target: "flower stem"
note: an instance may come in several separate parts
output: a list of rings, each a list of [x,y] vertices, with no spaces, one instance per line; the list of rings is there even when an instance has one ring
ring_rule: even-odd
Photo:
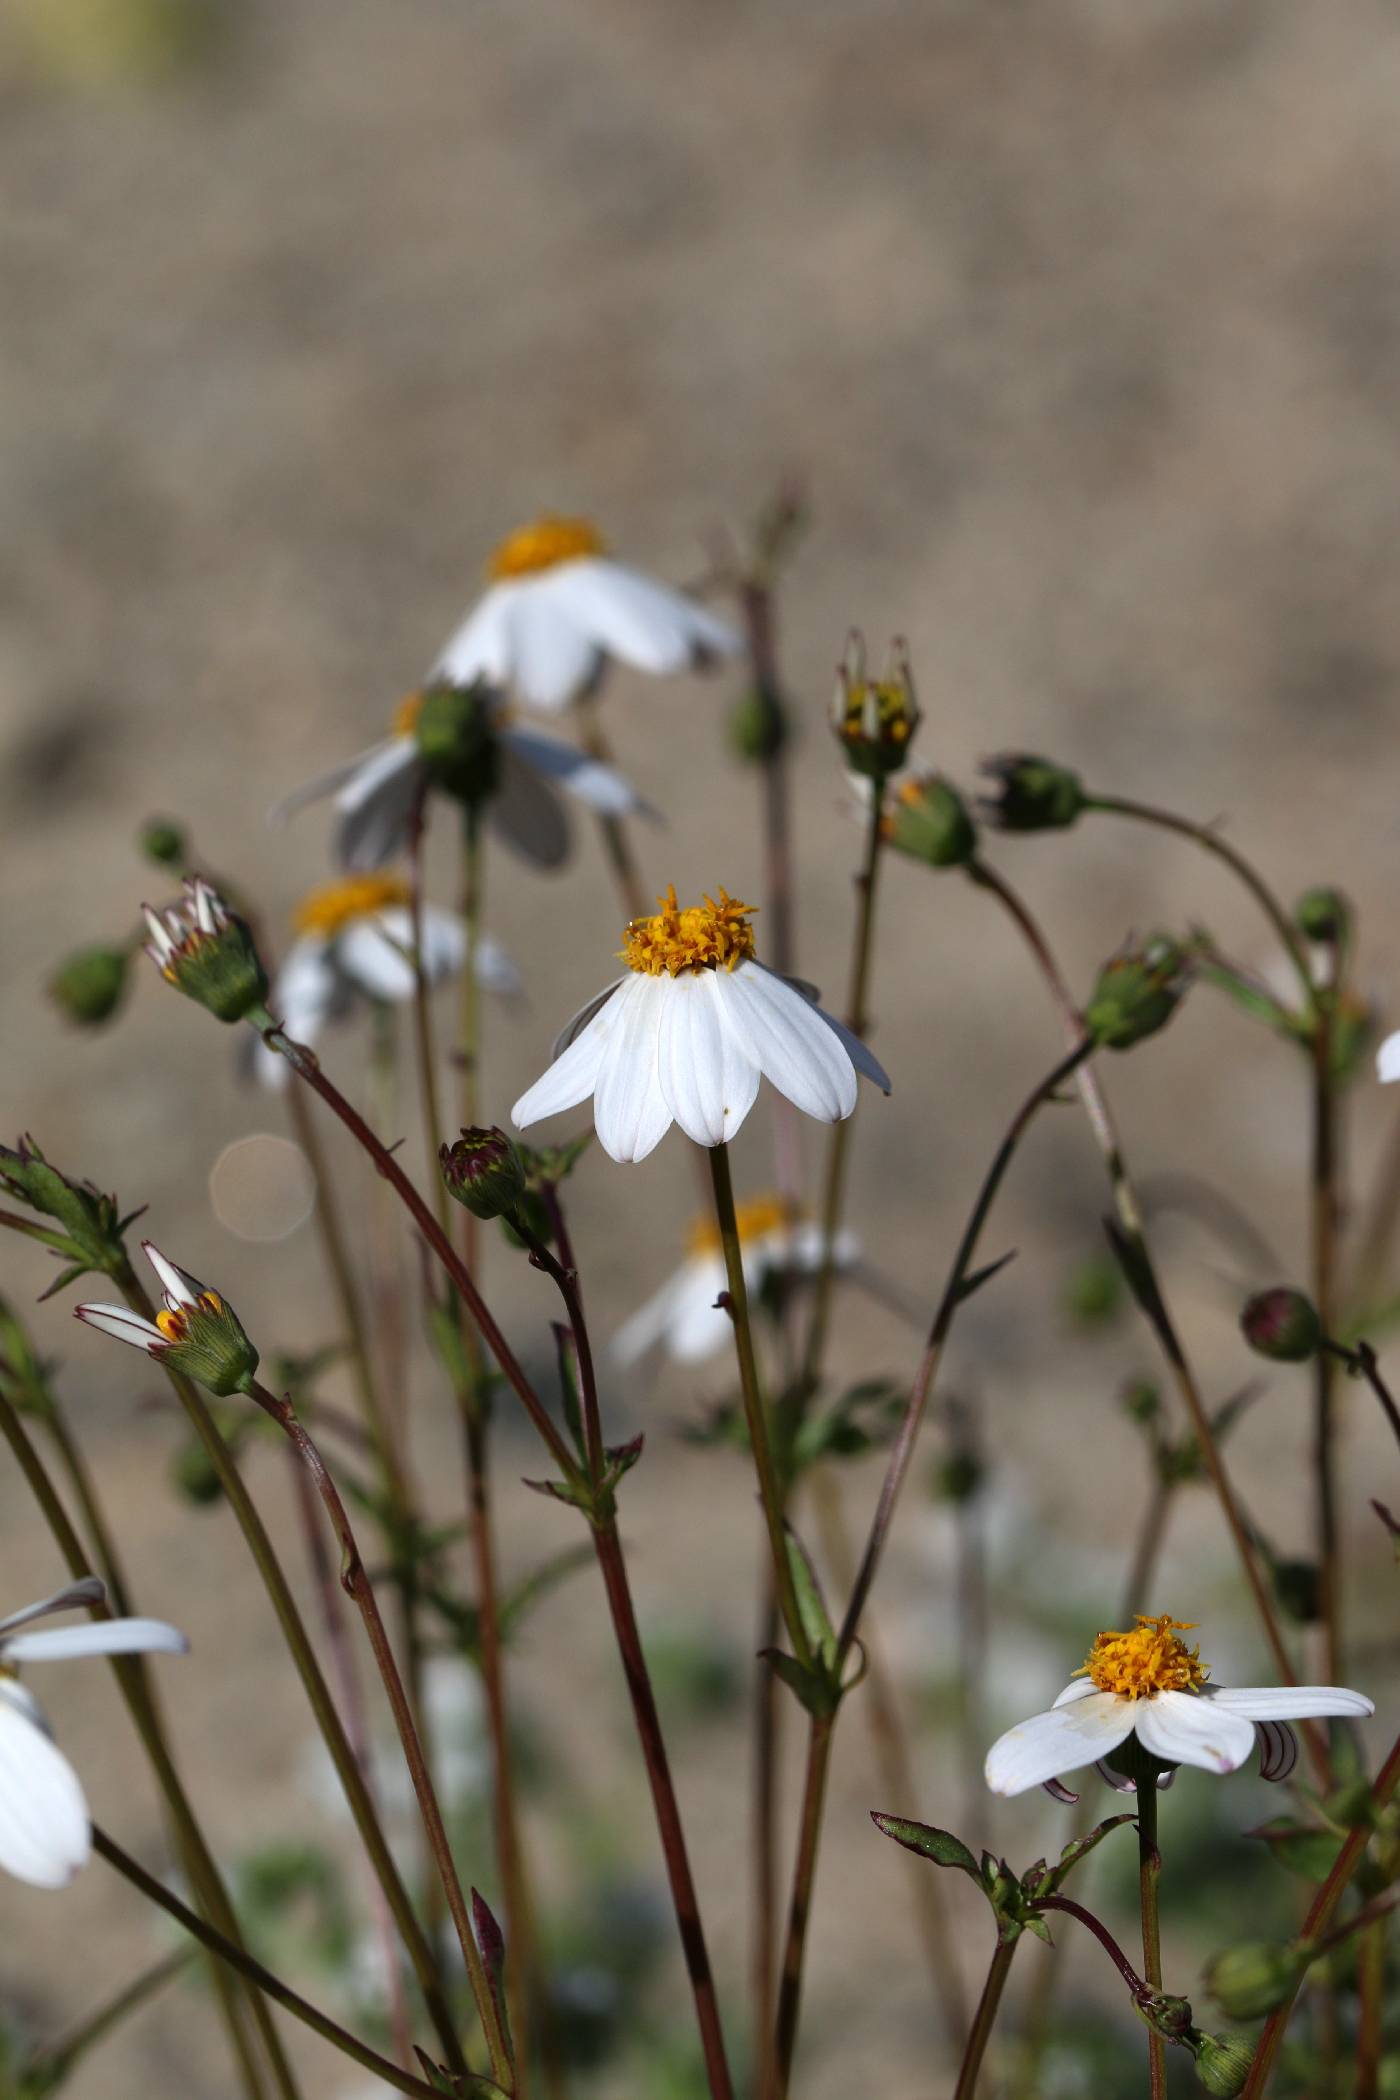
[[[734,1325],[736,1353],[747,1422],[772,1556],[778,1604],[798,1661],[806,1668],[812,1663],[812,1651],[799,1609],[786,1540],[783,1494],[768,1435],[767,1412],[758,1373],[736,1216],[727,1144],[722,1143],[708,1149],[717,1222],[725,1261],[730,1314]]]
[[[599,813],[599,830],[626,917],[629,921],[645,914],[648,902],[625,821],[617,815]],[[612,751],[600,719],[597,691],[580,697],[576,710],[581,747],[598,763],[610,766],[614,763]]]
[[[62,2039],[38,2052],[25,2067],[28,2079],[35,2082],[26,2089],[42,2092],[57,2092],[86,2053],[188,1967],[195,1950],[181,1947],[128,1984]],[[231,1980],[217,1959],[210,1966],[228,1984]]]
[[[1313,1126],[1310,1209],[1313,1301],[1325,1334],[1334,1321],[1339,1211],[1337,1152],[1337,1094],[1333,1065],[1331,1021],[1337,987],[1330,985],[1315,998],[1311,1051]],[[1332,1683],[1342,1682],[1341,1541],[1337,1507],[1335,1391],[1335,1362],[1329,1350],[1319,1348],[1314,1359],[1313,1467],[1315,1502],[1315,1539],[1320,1582],[1319,1602],[1325,1648],[1325,1678]]]
[[[139,1892],[177,1922],[188,1933],[255,1986],[263,1994],[396,2091],[425,2100],[433,2100],[438,2090],[382,2057],[296,1993],[248,1953],[187,1908],[170,1890],[148,1873],[101,1828],[94,1825],[92,1834],[94,1850]]]
[[[1156,1773],[1150,1769],[1139,1775],[1137,1788],[1139,1853],[1139,1887],[1145,1984],[1155,1990],[1161,1990],[1162,1976],[1158,1899],[1161,1859],[1158,1847],[1158,1789]],[[1161,2036],[1149,2027],[1148,2040],[1152,2100],[1165,2100],[1165,2046]]]
[[[996,2019],[1017,1941],[1003,1943],[999,1940],[994,1952],[968,2037],[953,2100],[974,2100],[983,2060]]]
[[[799,2023],[807,1931],[815,1885],[815,1876],[834,1731],[835,1713],[811,1715],[802,1806],[775,2023],[774,2065],[768,2089],[774,2100],[784,2100],[788,2093]]]
[[[288,1398],[280,1399],[254,1379],[247,1388],[249,1396],[282,1429],[308,1472],[321,1499],[342,1552],[340,1582],[359,1610],[398,1732],[433,1857],[460,1944],[491,2061],[493,2078],[507,2095],[516,2091],[510,2046],[477,1944],[412,1709],[345,1506],[315,1443]]]
[[[1396,1440],[1400,1443],[1400,1408],[1380,1372],[1376,1352],[1368,1342],[1360,1340],[1353,1348],[1328,1340],[1321,1345],[1323,1351],[1345,1362],[1356,1374],[1364,1377],[1379,1402]]]

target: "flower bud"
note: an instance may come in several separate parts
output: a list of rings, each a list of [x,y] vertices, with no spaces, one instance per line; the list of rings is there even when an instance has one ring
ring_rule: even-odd
[[[1216,2036],[1198,2032],[1195,2043],[1195,2070],[1198,2081],[1208,2093],[1227,2097],[1239,2094],[1245,2086],[1253,2060],[1254,2050],[1250,2043],[1238,2037]]]
[[[1180,946],[1167,935],[1153,935],[1140,949],[1126,949],[1103,966],[1083,1016],[1087,1027],[1102,1046],[1123,1052],[1160,1031],[1172,1017],[1184,993],[1187,979],[1186,961]]]
[[[159,865],[181,868],[189,861],[187,837],[182,827],[169,820],[154,818],[146,821],[139,835],[140,850],[151,861]]]
[[[1120,1395],[1121,1404],[1130,1419],[1144,1426],[1150,1425],[1159,1419],[1161,1412],[1161,1402],[1159,1390],[1151,1381],[1141,1378],[1127,1382]]]
[[[1299,1559],[1285,1559],[1275,1562],[1272,1569],[1272,1578],[1275,1595],[1282,1611],[1294,1622],[1307,1625],[1317,1623],[1322,1616],[1321,1579],[1319,1570],[1315,1562]]]
[[[493,692],[482,680],[468,686],[439,685],[428,688],[416,713],[414,735],[425,767],[435,786],[467,806],[481,805],[497,790],[500,751],[495,734]]]
[[[1294,907],[1295,924],[1308,940],[1320,943],[1335,944],[1345,939],[1350,930],[1352,915],[1349,901],[1342,892],[1330,886],[1318,886],[1305,892]]]
[[[119,1272],[127,1260],[122,1235],[131,1218],[122,1219],[116,1197],[102,1193],[92,1182],[75,1182],[49,1163],[30,1136],[22,1136],[15,1150],[0,1145],[0,1188],[56,1223],[62,1230],[38,1236],[74,1265],[74,1275],[89,1270],[111,1274]]]
[[[1005,753],[983,762],[980,770],[996,784],[995,791],[979,798],[979,806],[987,821],[1004,830],[1029,832],[1067,827],[1075,823],[1088,803],[1077,775],[1047,759],[1027,754]]]
[[[832,725],[848,766],[856,773],[880,781],[900,770],[906,761],[910,744],[920,719],[905,643],[898,638],[891,642],[884,679],[877,681],[866,678],[864,642],[854,630],[848,639],[845,657],[838,668]]]
[[[120,948],[96,945],[75,951],[62,962],[48,983],[48,993],[67,1019],[79,1026],[99,1027],[116,1013],[125,992],[128,976],[129,954]]]
[[[183,1374],[221,1398],[247,1390],[257,1371],[260,1356],[231,1307],[214,1291],[201,1285],[195,1301],[159,1311],[156,1323],[169,1344],[158,1355],[163,1365]]]
[[[883,818],[884,836],[891,847],[936,869],[965,865],[975,854],[977,839],[976,827],[958,791],[941,775],[929,774],[906,779],[890,802]]]
[[[526,1187],[524,1170],[517,1148],[509,1137],[497,1127],[464,1129],[456,1142],[440,1147],[439,1160],[443,1181],[450,1195],[481,1220],[512,1216],[518,1208]]]
[[[1244,1942],[1224,1950],[1208,1964],[1203,1974],[1207,1991],[1227,2017],[1244,2021],[1263,2017],[1288,1999],[1307,1963],[1296,1947],[1273,1942]]]
[[[1241,1315],[1240,1325],[1246,1341],[1254,1351],[1274,1361],[1298,1363],[1307,1361],[1314,1357],[1323,1338],[1322,1324],[1312,1303],[1301,1291],[1280,1285],[1254,1295],[1248,1301]]]
[[[788,739],[786,715],[779,697],[770,690],[751,688],[742,695],[732,708],[729,719],[729,735],[732,748],[741,760],[755,763],[770,760],[783,749]]]
[[[171,1462],[170,1471],[171,1482],[176,1492],[185,1500],[197,1506],[206,1507],[216,1503],[222,1495],[222,1486],[212,1460],[201,1442],[192,1437],[178,1448]]]
[[[264,1004],[268,993],[268,981],[249,929],[201,877],[187,878],[185,898],[162,914],[144,906],[146,921],[152,937],[145,950],[168,982],[228,1024],[239,1021]]]

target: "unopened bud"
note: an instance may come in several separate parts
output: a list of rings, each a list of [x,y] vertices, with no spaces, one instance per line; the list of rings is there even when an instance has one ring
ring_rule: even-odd
[[[1314,1357],[1323,1338],[1322,1324],[1312,1303],[1301,1291],[1280,1285],[1250,1297],[1241,1315],[1240,1325],[1246,1341],[1254,1351],[1274,1361],[1299,1363]]]
[[[1287,2000],[1306,1966],[1306,1958],[1294,1947],[1275,1942],[1244,1942],[1223,1951],[1208,1964],[1203,1974],[1207,1991],[1227,2017],[1244,2021],[1263,2017]]]
[[[747,762],[762,762],[773,758],[783,749],[789,737],[786,716],[780,698],[770,690],[751,688],[740,697],[731,710],[728,727],[731,745],[737,756]]]
[[[98,1027],[110,1019],[119,1007],[127,985],[129,958],[127,951],[101,944],[75,951],[64,960],[49,981],[48,993],[67,1019],[82,1027]]]
[[[981,770],[995,785],[993,790],[979,798],[979,808],[990,823],[1001,829],[1027,832],[1068,827],[1076,822],[1088,803],[1077,774],[1047,759],[1029,754],[1006,753],[998,755],[982,763]]]
[[[1254,2050],[1250,2043],[1240,2038],[1198,2033],[1195,2044],[1195,2070],[1198,2081],[1207,2092],[1229,2099],[1244,2089],[1253,2062]]]
[[[438,1156],[447,1192],[481,1220],[513,1216],[525,1191],[525,1175],[517,1148],[509,1137],[497,1127],[464,1129],[452,1146],[442,1145]]]
[[[268,981],[249,928],[200,876],[186,880],[186,894],[179,904],[162,912],[143,907],[151,937],[145,949],[168,982],[228,1024],[239,1021],[264,1004],[268,993]]]
[[[416,713],[414,733],[424,765],[435,785],[469,807],[483,803],[496,791],[499,767],[499,748],[495,732],[495,694],[483,681],[467,686],[439,685],[428,688]]]
[[[884,679],[867,679],[863,638],[854,630],[848,639],[845,656],[838,670],[832,724],[848,766],[857,773],[880,781],[900,770],[906,762],[909,747],[920,719],[906,647],[900,638],[891,643]]]
[[[940,774],[929,774],[907,778],[888,803],[883,821],[884,836],[891,847],[936,869],[965,865],[974,855],[977,843],[976,827],[959,792]]]
[[[1352,915],[1349,901],[1342,892],[1330,886],[1318,886],[1305,892],[1294,908],[1295,923],[1307,939],[1320,943],[1335,944],[1345,939],[1350,929]]]
[[[1307,1625],[1316,1623],[1322,1618],[1322,1589],[1320,1571],[1315,1563],[1300,1559],[1285,1559],[1275,1563],[1272,1570],[1273,1587],[1281,1609],[1294,1622]]]
[[[1085,1025],[1102,1046],[1123,1052],[1155,1034],[1173,1017],[1187,984],[1186,960],[1179,945],[1168,936],[1160,934],[1151,937],[1138,949],[1127,949],[1103,966],[1084,1013]]]
[[[178,1448],[171,1463],[171,1481],[177,1493],[184,1499],[197,1506],[206,1507],[218,1501],[222,1494],[222,1486],[213,1462],[203,1445],[196,1439],[191,1439]]]
[[[161,866],[183,867],[188,859],[187,837],[183,829],[172,821],[158,818],[146,820],[139,835],[140,850],[151,861]]]

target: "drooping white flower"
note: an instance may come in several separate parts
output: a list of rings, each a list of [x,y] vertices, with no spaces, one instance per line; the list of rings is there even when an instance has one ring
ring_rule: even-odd
[[[1163,1766],[1191,1765],[1223,1776],[1243,1765],[1259,1741],[1263,1777],[1284,1778],[1297,1759],[1290,1721],[1331,1716],[1363,1717],[1375,1711],[1371,1701],[1355,1691],[1327,1686],[1224,1688],[1209,1683],[1197,1649],[1188,1648],[1180,1636],[1193,1622],[1140,1615],[1133,1630],[1100,1632],[1083,1666],[1049,1709],[1004,1732],[988,1753],[984,1774],[993,1792],[1008,1796],[1056,1782],[1060,1774],[1109,1759],[1132,1737]]]
[[[617,818],[654,813],[619,770],[547,734],[519,728],[507,719],[502,694],[482,685],[471,696],[480,718],[479,735],[490,744],[491,781],[484,799],[484,820],[501,841],[536,866],[555,869],[567,858],[570,842],[568,819],[557,789],[561,789],[598,815]],[[406,851],[413,812],[431,776],[418,733],[426,701],[465,689],[439,687],[409,694],[396,710],[390,735],[343,765],[307,783],[273,809],[273,821],[281,821],[306,804],[330,795],[336,815],[334,850],[339,863],[352,871],[378,868]]]
[[[71,1765],[55,1745],[42,1710],[14,1674],[21,1664],[81,1656],[186,1651],[189,1643],[177,1629],[161,1621],[141,1618],[100,1619],[83,1625],[40,1631],[25,1631],[39,1618],[105,1602],[105,1586],[91,1577],[0,1620],[0,1868],[32,1886],[55,1889],[68,1885],[90,1855],[90,1820],[82,1787]]]
[[[162,1304],[151,1321],[127,1307],[89,1302],[74,1308],[75,1317],[89,1327],[144,1351],[156,1361],[168,1360],[168,1368],[183,1372],[222,1397],[243,1389],[258,1367],[259,1356],[230,1305],[219,1293],[170,1261],[148,1239],[141,1244],[162,1286]]]
[[[416,979],[412,955],[413,929],[409,884],[394,875],[354,875],[311,891],[294,913],[299,935],[288,950],[268,996],[271,1010],[291,1040],[310,1046],[327,1023],[343,1017],[359,999],[404,1003],[414,998]],[[466,925],[458,915],[426,902],[420,909],[424,975],[431,985],[459,974],[467,961],[469,941]],[[503,997],[517,996],[522,988],[521,976],[497,940],[482,934],[476,945],[475,972],[481,987]],[[287,1060],[260,1042],[254,1048],[254,1066],[264,1083],[277,1088],[287,1083]]]
[[[656,915],[631,921],[622,953],[629,969],[586,1005],[562,1031],[550,1069],[516,1102],[511,1116],[520,1129],[593,1097],[596,1132],[605,1150],[617,1161],[641,1161],[675,1122],[697,1143],[712,1148],[731,1139],[744,1122],[763,1075],[800,1110],[820,1121],[835,1122],[853,1113],[859,1072],[889,1093],[891,1082],[866,1046],[816,1003],[815,995],[765,968],[755,959],[750,908],[719,890],[719,901],[679,909],[672,887]]]
[[[481,677],[508,690],[525,705],[550,712],[563,710],[596,687],[609,658],[646,673],[664,676],[703,667],[742,650],[741,637],[726,623],[687,596],[607,557],[600,533],[586,520],[547,516],[512,533],[495,551],[488,565],[488,589],[445,646],[432,675],[462,685]]]
[[[732,1322],[716,1301],[728,1285],[719,1233],[712,1217],[700,1217],[691,1228],[689,1254],[664,1285],[623,1324],[612,1341],[612,1353],[619,1364],[632,1365],[656,1344],[663,1344],[673,1361],[698,1364],[732,1343]],[[779,1196],[765,1194],[735,1206],[746,1285],[751,1296],[759,1294],[769,1277],[814,1275],[823,1265],[824,1234],[815,1222],[794,1218],[790,1206]],[[836,1269],[848,1268],[859,1256],[859,1243],[852,1233],[838,1232],[832,1249]]]

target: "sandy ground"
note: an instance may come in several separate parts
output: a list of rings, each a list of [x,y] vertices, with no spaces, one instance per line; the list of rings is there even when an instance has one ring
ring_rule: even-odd
[[[596,515],[618,550],[680,581],[700,574],[712,530],[744,522],[785,470],[806,477],[814,519],[784,602],[784,658],[803,728],[796,756],[801,967],[829,987],[844,977],[854,839],[821,716],[845,627],[909,635],[927,717],[922,747],[957,776],[1001,745],[1052,749],[1103,785],[1232,822],[1287,898],[1319,878],[1342,881],[1362,913],[1362,979],[1382,997],[1400,965],[1391,907],[1400,445],[1400,273],[1394,256],[1400,28],[1382,0],[1058,4],[497,4],[307,0],[230,8],[215,52],[162,80],[85,69],[35,9],[0,8],[0,853],[0,1134],[30,1128],[61,1162],[150,1207],[150,1229],[281,1347],[307,1347],[331,1321],[309,1229],[274,1247],[242,1241],[210,1214],[208,1174],[231,1138],[283,1127],[277,1106],[240,1088],[214,1024],[142,981],[121,1026],[94,1042],[60,1030],[41,991],[56,956],[81,939],[123,935],[153,881],[130,846],[137,819],[158,808],[190,822],[202,861],[247,885],[274,927],[325,866],[319,818],[270,834],[263,813],[283,790],[373,738],[470,597],[492,542],[542,506]],[[961,1325],[950,1375],[981,1404],[997,1466],[992,1682],[999,1719],[1052,1691],[1075,1656],[1035,1648],[1029,1625],[1051,1608],[1091,1628],[1114,1610],[1143,1492],[1138,1451],[1110,1403],[1119,1378],[1151,1361],[1142,1336],[1076,1341],[1059,1310],[1067,1266],[1096,1245],[1103,1193],[1085,1130],[1066,1113],[1028,1146],[993,1231],[1022,1260]],[[1008,1112],[1057,1052],[1053,1020],[1008,929],[962,883],[893,869],[879,926],[875,1010],[896,1099],[863,1107],[850,1211],[874,1258],[926,1299]],[[171,1431],[135,1365],[69,1329],[62,1301],[36,1317],[127,1543],[141,1600],[188,1626],[196,1654],[161,1670],[200,1801],[223,1848],[313,1826],[302,1712],[228,1522],[175,1504],[164,1487]],[[817,1922],[804,2100],[877,2087],[894,2100],[944,2089],[899,1859],[870,1836],[871,1754],[854,1712],[841,1739]],[[1241,1196],[1291,1269],[1305,1254],[1305,1097],[1295,1061],[1203,994],[1153,1048],[1109,1073],[1136,1159],[1209,1175]],[[615,1394],[617,1420],[651,1432],[625,1507],[644,1624],[709,1628],[745,1653],[758,1542],[743,1475],[669,1433],[722,1378],[659,1374]],[[727,763],[721,727],[735,679],[656,688],[619,676],[608,703],[619,753],[667,821],[642,847],[655,880],[762,891],[756,796]],[[1270,949],[1248,902],[1172,842],[1103,820],[1062,842],[1008,842],[999,861],[1033,893],[1078,984],[1130,929],[1207,917],[1227,947],[1262,967]],[[655,1871],[618,1680],[582,1576],[534,1622],[518,1670],[524,1709],[554,1740],[575,1814]],[[609,965],[619,921],[596,842],[581,828],[576,877],[552,882],[495,862],[488,918],[528,973],[529,1005],[491,1027],[483,1090],[496,1115]],[[4,1996],[52,2034],[159,1944],[136,1905],[98,1869],[62,1900],[0,1890]],[[574,1201],[592,1301],[608,1325],[668,1270],[693,1204],[692,1163],[675,1137],[641,1170],[589,1163]],[[745,1749],[735,1724],[684,1733],[680,1772],[726,2001],[743,2002]],[[911,1501],[881,1595],[886,1642],[910,1699],[951,1666],[947,1522]],[[230,2090],[205,2012],[173,1995],[73,2082],[74,2100],[157,2090],[212,2100]],[[72,1669],[46,1681],[99,1813],[157,1858],[159,1826],[101,1673]],[[1236,1444],[1260,1518],[1302,1546],[1305,1392],[1285,1378]],[[1213,1393],[1245,1374],[1215,1247],[1180,1238],[1180,1291]],[[1169,1539],[1167,1602],[1193,1618],[1235,1594],[1217,1520],[1200,1497]],[[0,1471],[0,1595],[18,1601],[51,1585],[56,1561],[15,1478]],[[572,1535],[568,1518],[512,1485],[534,1456],[510,1427],[502,1458],[504,1554],[515,1570]],[[853,1309],[837,1364],[908,1375],[915,1340],[887,1316]],[[451,1512],[455,1461],[440,1396],[417,1370],[418,1460]],[[492,1259],[511,1330],[539,1352],[543,1286]],[[1384,1104],[1362,1086],[1349,1150],[1361,1189],[1373,1179]],[[923,1810],[963,1816],[947,1743],[928,1737]],[[1356,1490],[1389,1460],[1370,1418],[1351,1408],[1349,1478]],[[1385,1572],[1356,1491],[1346,1521],[1376,1614]],[[1037,1806],[967,1828],[1033,1854]],[[9,1246],[3,1287],[23,1304],[46,1278],[41,1262]],[[315,2044],[302,2051],[308,2097],[353,2089]],[[271,1452],[256,1472],[301,1567],[282,1475]],[[738,1166],[748,1188],[768,1177],[765,1120],[755,1115]],[[562,1885],[554,1811],[540,1804],[531,1838]],[[1257,1640],[1230,1621],[1236,1673],[1262,1670]],[[339,1160],[359,1215],[372,1199],[355,1163]],[[985,1920],[966,1913],[969,1973]]]

